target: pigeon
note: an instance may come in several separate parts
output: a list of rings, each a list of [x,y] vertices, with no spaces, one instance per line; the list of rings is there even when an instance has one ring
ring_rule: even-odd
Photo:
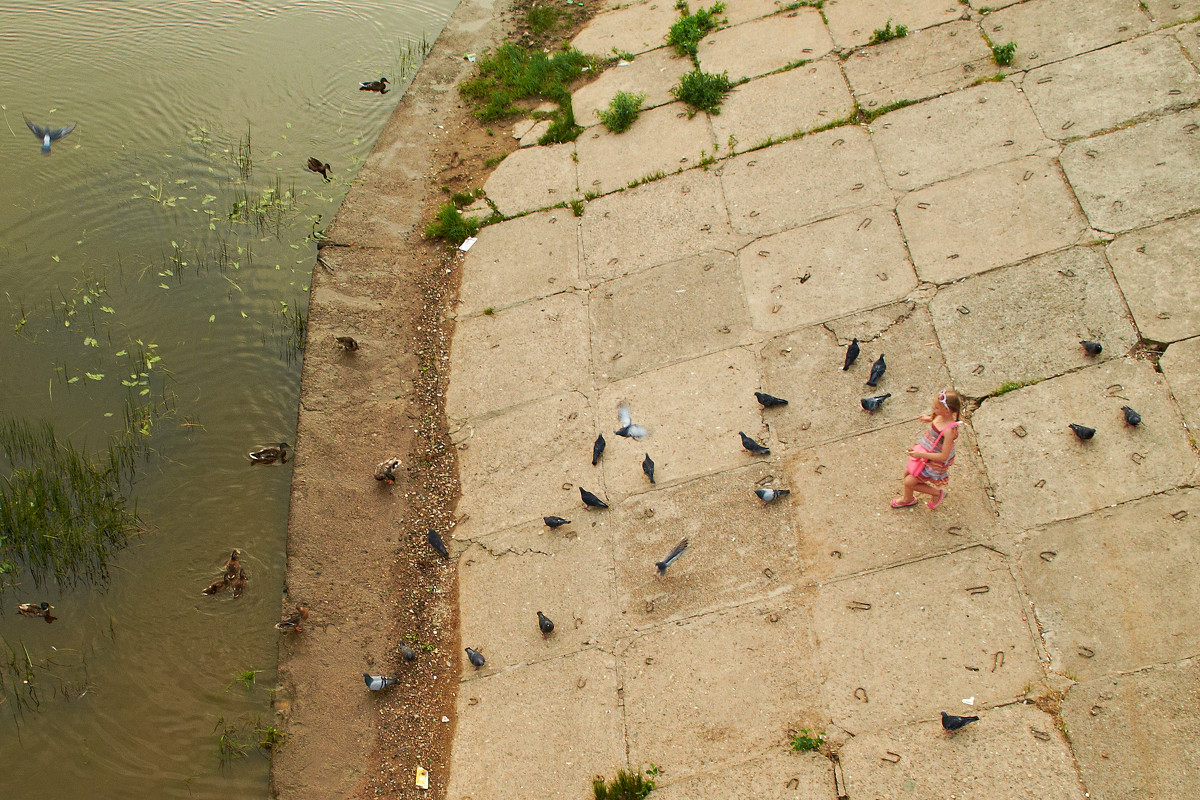
[[[543,612],[539,611],[537,613],[539,628],[544,636],[547,636],[554,631],[554,623]]]
[[[359,343],[352,337],[347,335],[335,336],[335,343],[342,349],[346,351],[357,351],[359,348]]]
[[[402,643],[399,648],[401,656],[405,661],[410,662],[415,661],[417,654],[408,644]]]
[[[43,617],[47,623],[51,623],[58,618],[50,614],[51,607],[47,602],[43,601],[39,603],[26,603],[18,604],[18,613],[23,616],[32,617]]]
[[[848,346],[842,371],[847,371],[857,358],[860,352],[860,347],[857,338],[854,338],[849,346]]]
[[[570,523],[570,520],[556,516],[546,516],[542,518],[544,522],[549,528],[554,529]]]
[[[765,447],[746,435],[743,431],[738,433],[741,438],[742,445],[746,450],[759,455],[770,455],[770,449]]]
[[[755,392],[756,400],[765,408],[779,406],[788,405],[788,401],[762,392]]]
[[[860,401],[862,408],[867,411],[872,412],[878,410],[886,399],[890,397],[891,393],[885,393],[885,394],[873,397],[863,398]]]
[[[48,126],[40,126],[25,118],[26,126],[42,141],[41,150],[43,154],[50,155],[51,143],[64,137],[73,131],[77,125],[73,124],[62,128],[51,128]]]
[[[621,404],[618,409],[618,415],[621,428],[615,431],[616,435],[629,438],[641,439],[648,435],[648,431],[641,426],[632,423],[630,408],[627,404]]]
[[[680,542],[663,560],[656,562],[657,571],[659,576],[665,576],[667,568],[673,564],[683,553],[687,548],[689,543],[687,538],[683,538]]]
[[[376,467],[374,473],[374,478],[378,481],[386,481],[390,484],[394,484],[396,477],[395,473],[401,465],[400,459],[394,457],[379,463]]]
[[[433,549],[444,558],[450,560],[450,555],[440,535],[434,529],[429,529],[427,536],[428,542]]]
[[[1095,341],[1085,340],[1081,340],[1080,342],[1086,354],[1090,356],[1096,356],[1100,354],[1103,348],[1101,343]]]
[[[886,371],[886,364],[882,352],[880,356],[874,363],[871,368],[870,375],[866,385],[875,387]]]
[[[979,716],[956,716],[948,714],[945,711],[941,712],[942,727],[947,731],[955,731],[971,723],[979,720]]]
[[[642,469],[648,478],[651,484],[655,484],[654,472],[655,468],[655,464],[647,453],[642,463]]]
[[[477,669],[481,668],[485,665],[486,661],[483,654],[469,647],[466,647],[465,651],[471,664]]]
[[[1080,440],[1089,440],[1095,436],[1096,429],[1073,423],[1069,424],[1070,428]]]
[[[295,610],[285,615],[279,622],[274,625],[275,629],[284,632],[303,632],[302,622],[309,618],[309,613],[308,608],[299,603]]]
[[[606,503],[590,492],[580,487],[581,498],[586,506],[597,508],[609,508]]]
[[[1136,426],[1142,422],[1140,415],[1129,406],[1123,406],[1122,409],[1126,423],[1131,426]]]
[[[606,447],[606,443],[602,434],[599,434],[593,446],[592,462],[592,466],[596,466],[598,463]]]
[[[331,165],[327,163],[323,163],[318,159],[314,157],[309,157],[306,164],[306,169],[322,176],[325,182],[330,182],[329,173],[331,169]]]
[[[398,680],[394,678],[383,676],[373,676],[367,673],[363,673],[364,682],[371,691],[378,691],[392,686],[397,684]]]
[[[782,489],[758,488],[754,490],[756,495],[765,503],[769,503],[786,496],[790,494],[790,490]]]

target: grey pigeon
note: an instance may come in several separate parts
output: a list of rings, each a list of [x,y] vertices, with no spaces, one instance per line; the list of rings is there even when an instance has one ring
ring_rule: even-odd
[[[1096,433],[1096,429],[1073,423],[1070,423],[1069,427],[1079,439],[1084,441],[1092,439]]]
[[[869,378],[867,382],[867,386],[875,387],[886,371],[886,363],[882,352],[880,356],[872,366]]]
[[[873,397],[863,398],[860,401],[862,408],[870,413],[880,408],[884,401],[891,396],[890,392],[885,394]]]
[[[382,676],[373,676],[367,673],[363,673],[364,682],[371,691],[378,691],[397,684],[398,680],[394,678]]]
[[[655,471],[655,464],[647,453],[642,463],[642,469],[648,478],[651,484],[655,484],[654,469]]]
[[[466,647],[465,651],[471,664],[477,669],[481,668],[485,665],[486,661],[483,654],[469,647]]]
[[[649,432],[641,426],[632,423],[631,412],[628,404],[621,404],[618,409],[618,416],[621,427],[615,431],[616,434],[623,437],[639,439],[644,438]]]
[[[847,371],[857,358],[860,352],[860,347],[857,338],[854,338],[849,346],[848,346],[842,371]]]
[[[765,503],[769,503],[773,501],[777,500],[790,494],[790,490],[782,489],[758,488],[754,490],[756,495]]]
[[[400,646],[400,654],[405,661],[411,662],[415,660],[417,656],[416,652],[406,643],[402,643]]]
[[[427,536],[428,542],[434,550],[444,558],[449,560],[450,555],[440,535],[434,529],[429,529]]]
[[[1103,348],[1101,343],[1095,341],[1085,340],[1081,340],[1080,343],[1087,355],[1092,356],[1096,356],[1100,354]]]
[[[759,455],[770,455],[770,449],[765,447],[746,435],[744,432],[739,432],[742,445],[746,450]]]
[[[593,446],[592,466],[596,466],[598,463],[606,447],[606,443],[602,434],[599,434]]]
[[[683,553],[688,547],[689,543],[687,538],[683,538],[680,542],[663,560],[656,562],[657,571],[659,576],[664,576],[668,567],[672,565]]]
[[[546,525],[552,529],[555,529],[563,525],[570,523],[570,520],[556,516],[546,516],[542,518]]]
[[[1142,420],[1139,414],[1129,406],[1123,406],[1122,409],[1126,423],[1131,426],[1136,426],[1140,424]]]
[[[25,118],[26,125],[33,133],[37,137],[41,140],[41,152],[47,155],[50,155],[51,143],[64,137],[73,131],[77,125],[73,124],[67,127],[57,128],[51,128],[48,126],[40,126]]]
[[[584,504],[590,507],[606,509],[608,506],[604,501],[600,500],[597,496],[586,490],[580,487],[580,492],[581,498]]]
[[[968,724],[979,720],[979,716],[958,716],[947,714],[945,711],[941,712],[942,727],[947,731],[955,731],[960,729]]]
[[[539,628],[545,637],[554,631],[554,623],[543,612],[539,611],[537,613]]]
[[[789,401],[768,394],[756,391],[755,394],[757,400],[764,408],[787,405]]]

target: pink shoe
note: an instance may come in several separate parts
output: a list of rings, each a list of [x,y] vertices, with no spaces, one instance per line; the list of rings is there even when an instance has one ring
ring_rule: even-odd
[[[914,498],[908,502],[904,502],[899,498],[895,498],[891,500],[891,508],[896,509],[910,507],[916,505],[918,499]]]
[[[935,500],[930,501],[927,503],[928,507],[932,510],[937,508],[941,504],[944,499],[946,495],[946,489],[941,489],[939,494]]]

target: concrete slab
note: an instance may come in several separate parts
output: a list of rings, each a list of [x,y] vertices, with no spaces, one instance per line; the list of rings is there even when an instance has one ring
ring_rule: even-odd
[[[927,308],[910,303],[899,303],[803,329],[767,342],[760,351],[764,378],[762,391],[790,400],[788,406],[763,410],[763,419],[770,425],[773,435],[787,444],[791,452],[916,418],[930,409],[934,395],[950,383]],[[876,390],[865,385],[872,365],[882,352],[888,367]],[[877,411],[869,414],[861,409],[860,398],[890,392],[893,396]],[[860,340],[861,354],[848,371],[842,371],[846,349],[853,337]]]
[[[876,29],[883,29],[890,20],[894,26],[905,25],[911,32],[964,17],[965,8],[956,0],[828,0],[823,9],[832,36],[838,47],[846,49],[866,45],[871,39]]]
[[[1027,156],[1053,145],[1043,134],[1036,118],[1018,88],[1010,81],[984,84],[940,97],[881,116],[870,127],[871,137],[889,185],[895,189],[908,191],[977,169]]]
[[[1163,379],[1146,360],[1117,359],[988,400],[972,417],[980,448],[1003,518],[1020,528],[1048,523],[1179,486],[1190,479],[1197,462]],[[1120,409],[1129,404],[1144,418],[1139,428],[1127,427]],[[1072,422],[1097,429],[1094,439],[1081,442],[1067,426]]]
[[[1200,0],[1147,0],[1144,7],[1151,17],[1156,26],[1174,25],[1181,22],[1194,20],[1200,13]]]
[[[1182,46],[1193,63],[1200,62],[1200,22],[1191,24],[1178,26],[1172,29],[1173,33]]]
[[[469,419],[531,400],[590,385],[587,298],[581,293],[562,293],[500,311],[494,314],[466,318],[458,322],[450,355],[451,380],[446,391],[446,414],[453,419]]]
[[[892,205],[892,199],[865,130],[857,126],[845,126],[735,157],[724,162],[721,178],[732,224],[739,233],[757,236],[774,233],[870,205]]]
[[[1190,488],[1151,497],[1033,531],[1020,542],[1018,565],[1027,595],[1033,603],[1053,670],[1085,681],[1111,673],[1132,671],[1152,664],[1178,660],[1200,652],[1200,621],[1193,612],[1200,600],[1200,491]]]
[[[729,80],[734,81],[760,76],[801,60],[816,61],[833,49],[833,43],[817,9],[801,8],[795,11],[718,30],[703,38],[698,46],[698,64],[704,72],[718,74],[727,73]]]
[[[1018,44],[1011,70],[1028,70],[1041,65],[1065,59],[1141,35],[1150,29],[1149,21],[1136,4],[1125,0],[1030,0],[990,13],[981,20],[981,27],[994,44],[1001,45],[1014,40]]]
[[[734,249],[734,234],[729,225],[720,178],[714,171],[692,170],[687,172],[592,201],[586,207],[581,226],[581,234],[585,272],[593,284],[698,253]]]
[[[875,46],[856,50],[842,65],[853,92],[862,108],[870,110],[902,100],[919,100],[954,91],[970,84],[977,79],[994,75],[1000,69],[993,63],[990,50],[979,34],[979,28],[974,22],[961,21],[911,33],[906,37]]]
[[[722,14],[723,18],[727,20],[729,25],[736,25],[779,12],[783,6],[788,4],[783,0],[732,0],[725,3],[726,7]]]
[[[602,126],[594,126],[582,133],[576,143],[579,159],[579,184],[584,194],[605,194],[655,175],[667,175],[697,166],[705,155],[715,155],[715,144],[707,115],[701,114],[689,119],[684,105],[677,102],[642,112],[630,130],[620,134],[613,134]]]
[[[631,630],[642,630],[710,611],[771,597],[791,590],[799,584],[804,570],[794,522],[795,508],[787,498],[766,506],[752,492],[762,482],[784,489],[786,485],[774,464],[761,463],[742,469],[733,470],[634,496],[621,503],[613,522],[620,532],[615,538],[616,589],[620,620]],[[686,536],[690,547],[663,577],[658,575],[655,566]],[[637,457],[619,462],[615,459],[605,465],[606,471],[639,471]]]
[[[759,78],[736,88],[729,93],[722,105],[720,114],[710,118],[717,141],[726,151],[743,152],[772,140],[785,138],[800,132],[815,129],[836,120],[848,117],[854,111],[854,103],[840,69],[833,61],[824,60],[784,72]]]
[[[1042,676],[1018,592],[1002,556],[988,549],[977,547],[821,586],[815,599],[814,636],[818,643],[810,683],[819,686],[820,708],[829,713],[835,725],[857,735],[865,730],[933,717],[942,709],[963,709],[960,698],[975,697],[975,708],[999,704],[1024,695],[1025,686]]]
[[[447,796],[453,800],[555,798],[575,800],[589,792],[593,775],[610,773],[626,761],[614,658],[595,649],[576,654],[510,670],[475,680],[469,665],[464,673],[470,679],[459,688],[455,731]]]
[[[1119,237],[1107,247],[1107,255],[1142,336],[1157,342],[1168,343],[1200,334],[1200,217],[1191,216],[1130,232]]]
[[[1173,396],[1180,407],[1186,424],[1192,433],[1193,440],[1200,429],[1200,371],[1197,367],[1200,362],[1200,337],[1171,344],[1159,361],[1159,365],[1165,375]]]
[[[529,300],[569,290],[580,283],[581,263],[579,248],[579,222],[569,210],[550,210],[484,227],[479,233],[478,240],[464,258],[457,314],[464,316],[479,314],[486,308],[498,310]]]
[[[742,293],[741,280],[736,258],[731,254],[719,251],[690,257],[603,284],[592,291],[591,304],[593,356],[611,381],[624,378],[667,364],[745,343],[750,325]]]
[[[748,464],[759,458],[742,449],[737,432],[742,431],[769,447],[771,443],[762,428],[753,391],[759,382],[757,368],[750,352],[739,347],[668,366],[602,387],[597,407],[609,447],[604,456],[606,482],[616,497],[644,490],[647,481],[639,467],[644,454],[650,451],[664,481],[684,480]],[[650,429],[650,435],[640,441],[607,434],[616,427],[616,410],[621,402],[630,403],[634,421]],[[630,466],[619,469],[609,469],[619,464]]]
[[[901,495],[907,449],[917,442],[929,425],[915,421],[826,444],[786,459],[787,484],[796,493],[788,499],[797,519],[801,521],[801,557],[815,567],[808,572],[809,579],[825,580],[950,551],[986,541],[993,536],[997,521],[984,491],[986,481],[966,439],[960,441],[951,471],[951,493],[939,508],[931,512],[923,503],[912,509],[891,509],[890,500]]]
[[[1196,131],[1200,126],[1200,111],[1193,110],[1170,115],[1109,134],[1069,144],[1061,155],[1062,166],[1092,226],[1100,230],[1116,233],[1200,208],[1200,198],[1194,190],[1200,175],[1200,154],[1196,146]]]
[[[538,146],[542,137],[549,131],[550,124],[550,120],[541,120],[536,122],[521,136],[519,141],[520,147],[524,148]]]
[[[1200,661],[1195,659],[1130,675],[1115,676],[1072,686],[1063,705],[1063,718],[1071,737],[1082,778],[1091,791],[1092,800],[1114,800],[1133,797],[1160,800],[1194,796],[1200,781],[1200,755],[1194,745],[1200,724]]]
[[[1137,343],[1139,337],[1130,322],[1120,293],[1098,248],[1079,247],[1044,255],[1015,266],[1004,268],[941,288],[928,305],[956,388],[970,397],[982,397],[998,390],[1004,383],[1042,380],[1096,362],[1076,343],[1083,338],[1103,342],[1102,360],[1123,356]]]
[[[920,278],[937,283],[944,283],[1077,243],[1089,237],[1087,222],[1077,208],[1074,197],[1053,161],[1034,156],[976,171],[905,195],[896,209]]]
[[[486,181],[483,188],[486,195],[503,215],[508,216],[557,205],[578,197],[576,167],[573,155],[575,148],[573,143],[558,145],[524,148],[510,154],[500,163]]]
[[[1169,35],[1149,35],[1033,70],[1024,77],[1022,88],[1048,135],[1056,139],[1071,139],[1085,137],[1141,116],[1189,106],[1200,101],[1200,75],[1180,50],[1178,40]]]
[[[670,0],[636,0],[620,7],[596,15],[572,40],[571,45],[585,53],[594,54],[606,58],[611,56],[614,50],[636,54],[645,52],[662,46],[670,27],[681,16]]]
[[[575,391],[525,404],[498,415],[455,426],[451,422],[451,436],[459,451],[458,460],[462,497],[456,509],[460,522],[454,536],[466,539],[475,538],[550,514],[562,514],[569,509],[577,509],[580,516],[585,514],[576,483],[584,480],[586,488],[600,496],[605,496],[602,478],[590,466],[592,445],[597,435],[596,421],[585,397]]]
[[[939,720],[858,735],[846,743],[839,753],[848,796],[896,800],[918,797],[1031,797],[1084,800],[1088,797],[1078,779],[1069,744],[1057,730],[1054,718],[1030,705],[1018,704],[983,711],[960,703],[958,697],[948,697],[942,703],[948,714],[978,714],[982,719],[951,736],[943,732]]]
[[[802,754],[792,753],[777,747],[763,757],[738,764],[734,767],[696,774],[686,780],[655,788],[656,800],[837,800],[832,762],[821,753],[813,752]]]
[[[614,96],[621,91],[646,95],[642,108],[647,109],[670,103],[674,99],[669,91],[678,83],[681,76],[694,68],[689,58],[680,56],[670,47],[662,47],[639,55],[625,66],[614,66],[607,69],[594,81],[575,91],[572,95],[573,109],[577,124],[587,127],[601,123],[597,111],[606,110]]]

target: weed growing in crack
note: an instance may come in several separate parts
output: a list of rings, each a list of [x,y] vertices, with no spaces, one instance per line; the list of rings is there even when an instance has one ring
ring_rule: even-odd
[[[689,117],[700,111],[706,111],[712,114],[719,114],[719,108],[725,96],[732,87],[727,71],[718,75],[703,72],[698,68],[683,75],[677,85],[671,89],[671,94],[689,106]]]
[[[1018,45],[1011,41],[1003,45],[993,45],[991,49],[994,61],[999,66],[1005,67],[1011,65],[1015,57],[1015,52]]]
[[[883,29],[875,29],[871,38],[867,44],[873,45],[883,43],[894,39],[906,37],[909,31],[906,25],[898,25],[894,29],[890,18]]]
[[[639,116],[641,105],[646,99],[646,94],[620,91],[612,99],[609,104],[608,109],[596,112],[604,126],[613,133],[621,133],[629,129]]]

